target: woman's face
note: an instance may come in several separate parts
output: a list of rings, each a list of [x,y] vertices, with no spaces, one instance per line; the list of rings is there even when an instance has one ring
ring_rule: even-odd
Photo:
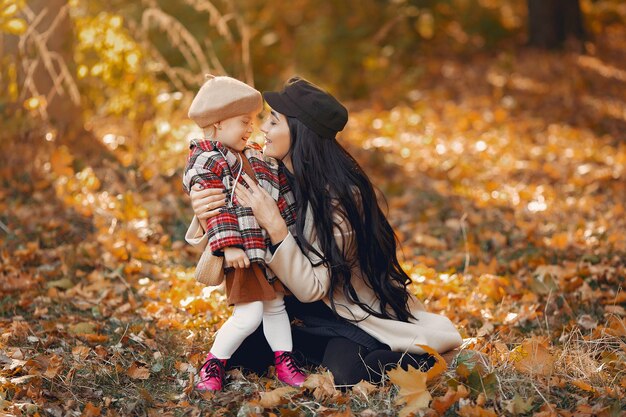
[[[271,112],[264,121],[260,129],[264,134],[265,139],[264,154],[267,156],[281,160],[289,167],[291,164],[290,147],[291,149],[291,138],[287,118],[283,115],[271,109]]]

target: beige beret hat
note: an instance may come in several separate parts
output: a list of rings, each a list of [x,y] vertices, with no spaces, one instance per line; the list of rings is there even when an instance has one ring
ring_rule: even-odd
[[[225,76],[220,76],[206,75],[207,80],[202,86],[194,98],[189,109],[188,115],[199,127],[204,128],[226,119],[237,116],[254,112],[258,112],[262,109],[263,103],[261,93],[252,87],[236,79]]]

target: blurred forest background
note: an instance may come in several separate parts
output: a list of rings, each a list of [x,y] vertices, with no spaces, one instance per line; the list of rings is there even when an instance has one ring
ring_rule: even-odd
[[[626,296],[623,289],[626,278],[626,2],[619,0],[401,0],[292,1],[230,0],[0,0],[0,415],[344,415],[456,415],[621,416],[626,410]],[[401,241],[404,266],[414,281],[411,288],[430,310],[449,316],[458,325],[470,348],[487,356],[490,364],[476,364],[469,353],[424,385],[420,373],[410,371],[378,388],[364,384],[346,391],[334,390],[331,376],[321,369],[304,389],[281,388],[270,378],[232,372],[226,392],[217,395],[193,393],[193,376],[211,342],[212,334],[230,314],[220,291],[195,284],[192,271],[198,256],[182,240],[192,213],[180,181],[189,139],[198,133],[186,116],[188,105],[207,73],[232,75],[262,90],[277,89],[292,74],[301,74],[332,92],[350,107],[350,121],[339,139],[357,158],[387,199],[389,217]]]

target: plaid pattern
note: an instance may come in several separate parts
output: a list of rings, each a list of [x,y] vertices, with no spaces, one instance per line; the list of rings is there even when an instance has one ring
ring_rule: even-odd
[[[242,167],[238,157],[219,142],[207,140],[191,140],[190,151],[183,178],[184,189],[188,193],[194,184],[199,183],[205,188],[221,188],[227,191],[226,197],[228,201],[225,211],[207,221],[208,245],[214,254],[223,256],[223,249],[227,247],[237,247],[244,249],[250,261],[261,264],[268,282],[272,283],[277,278],[270,269],[264,267],[265,252],[271,243],[267,234],[258,224],[251,209],[238,204],[235,190],[235,198],[231,202],[231,195],[237,174]],[[267,191],[277,203],[280,212],[291,232],[295,235],[295,199],[285,176],[281,171],[276,159],[263,156],[261,146],[253,143],[246,146],[242,154],[248,159],[259,185]],[[241,177],[236,187],[248,187]]]

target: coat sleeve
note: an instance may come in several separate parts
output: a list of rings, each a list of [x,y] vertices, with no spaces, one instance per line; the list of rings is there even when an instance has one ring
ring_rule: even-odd
[[[186,232],[185,239],[191,246],[202,251],[206,248],[208,241],[208,235],[202,227],[198,218],[194,215],[191,223],[188,228]]]
[[[221,178],[226,175],[220,162],[220,158],[224,159],[219,153],[205,152],[200,152],[196,154],[193,152],[188,161],[183,180],[183,185],[188,192],[196,183],[201,184],[204,188],[225,189],[224,185]],[[223,255],[223,249],[227,247],[238,247],[243,248],[243,240],[240,232],[238,219],[234,207],[226,207],[224,211],[218,215],[207,220],[206,227],[209,248],[215,255]]]
[[[272,255],[268,253],[266,264],[274,273],[289,289],[300,302],[312,302],[323,299],[328,293],[330,286],[330,269],[314,254],[305,255],[297,243],[293,235],[289,233]],[[353,233],[346,222],[335,216],[334,236],[339,248],[345,249],[351,243]],[[312,231],[307,237],[312,246],[321,253],[319,242]],[[308,230],[315,230],[312,226],[312,217],[307,217]]]

